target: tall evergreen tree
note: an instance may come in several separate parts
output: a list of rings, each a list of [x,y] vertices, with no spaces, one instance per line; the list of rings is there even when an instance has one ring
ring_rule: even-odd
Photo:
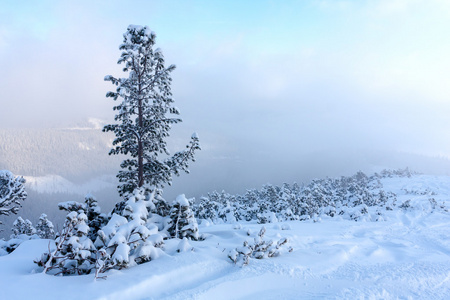
[[[121,163],[122,170],[117,175],[120,182],[119,191],[121,195],[132,192],[136,188],[147,184],[158,187],[171,183],[173,173],[178,176],[181,170],[188,172],[188,161],[194,161],[194,151],[200,149],[198,136],[193,134],[190,142],[186,149],[171,156],[167,148],[166,139],[169,135],[171,125],[181,122],[180,118],[167,115],[179,115],[179,111],[173,104],[171,88],[171,72],[175,69],[175,65],[165,66],[165,61],[162,53],[159,48],[154,49],[156,35],[145,26],[138,26],[130,25],[124,35],[123,43],[119,48],[122,52],[117,64],[124,64],[123,71],[128,74],[128,78],[116,78],[110,75],[106,76],[105,80],[117,85],[116,92],[108,92],[106,96],[115,100],[119,99],[123,100],[113,109],[118,112],[114,119],[118,124],[106,125],[102,131],[108,132],[112,131],[116,136],[110,154],[124,154],[130,157]]]

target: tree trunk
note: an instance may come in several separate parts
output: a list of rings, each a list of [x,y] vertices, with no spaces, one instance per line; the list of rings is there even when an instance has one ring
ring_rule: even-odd
[[[141,83],[139,83],[138,106],[138,125],[139,129],[138,148],[138,187],[142,187],[144,185],[143,158],[143,151],[142,136],[141,136],[143,125],[143,109],[142,92]],[[139,80],[140,82],[140,77]]]
[[[143,151],[142,142],[139,138],[138,145],[138,187],[142,187],[144,183],[143,172]]]

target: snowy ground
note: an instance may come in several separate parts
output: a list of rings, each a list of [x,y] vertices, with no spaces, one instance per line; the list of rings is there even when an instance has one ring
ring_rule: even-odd
[[[389,212],[387,220],[379,222],[358,222],[334,218],[324,218],[319,222],[287,222],[265,225],[267,230],[266,237],[276,240],[287,236],[294,250],[290,253],[286,250],[278,257],[259,260],[251,259],[249,265],[241,268],[231,263],[227,256],[229,250],[241,246],[244,240],[252,240],[263,225],[243,223],[200,226],[200,232],[209,235],[205,241],[191,243],[194,250],[180,253],[175,252],[178,245],[176,240],[166,244],[166,254],[151,262],[121,271],[110,271],[106,280],[95,281],[93,275],[65,277],[56,277],[42,274],[32,261],[48,248],[48,240],[35,240],[24,242],[15,252],[0,258],[0,282],[1,298],[8,299],[261,299],[450,299],[450,213],[440,209],[431,210],[429,201],[430,193],[434,192],[433,198],[439,203],[445,202],[450,208],[450,177],[415,176],[411,178],[393,178],[383,179],[384,188],[397,193],[399,202],[411,199],[412,209]],[[427,191],[425,195],[417,195],[407,191]],[[250,228],[251,237],[246,234]]]

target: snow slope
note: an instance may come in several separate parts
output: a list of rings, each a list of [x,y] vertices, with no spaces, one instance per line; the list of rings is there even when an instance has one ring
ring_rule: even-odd
[[[49,194],[56,193],[66,193],[75,194],[83,196],[88,192],[95,192],[100,190],[110,188],[108,189],[114,190],[116,184],[115,177],[110,175],[105,175],[93,178],[82,184],[76,184],[59,175],[47,175],[38,177],[34,176],[23,176],[26,180],[26,188],[35,191],[39,193],[45,193]]]
[[[205,222],[200,227],[200,232],[207,235],[206,241],[192,242],[193,251],[177,253],[177,240],[169,241],[166,245],[166,254],[151,262],[125,270],[108,272],[106,280],[95,281],[93,275],[65,277],[55,277],[40,273],[32,261],[48,248],[48,240],[33,240],[22,243],[16,251],[0,258],[0,288],[3,299],[325,299],[450,299],[450,213],[439,207],[433,209],[428,199],[432,196],[439,204],[445,202],[446,207],[450,207],[450,177],[421,176],[409,178],[383,178],[384,189],[395,192],[400,203],[411,200],[412,208],[394,210],[387,213],[387,220],[378,222],[358,222],[335,218],[324,217],[318,222],[308,221],[265,224],[267,230],[266,237],[276,240],[287,236],[294,250],[290,253],[285,249],[281,256],[262,260],[251,259],[249,265],[241,268],[233,264],[227,257],[228,251],[242,245],[243,240],[252,240],[263,225],[251,223],[209,225]]]

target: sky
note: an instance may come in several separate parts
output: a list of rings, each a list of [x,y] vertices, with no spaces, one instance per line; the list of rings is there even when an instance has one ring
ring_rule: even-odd
[[[413,155],[448,159],[450,155],[450,55],[450,2],[445,0],[375,0],[233,1],[14,1],[2,0],[0,6],[0,128],[57,127],[92,117],[112,122],[114,102],[104,96],[113,86],[103,81],[104,75],[125,76],[116,62],[120,55],[118,48],[128,24],[147,25],[157,34],[157,47],[161,48],[168,64],[176,64],[172,86],[176,104],[184,121],[173,130],[173,146],[184,145],[193,131],[199,134],[203,147],[193,171],[195,180],[204,180],[219,189],[224,180],[240,180],[252,186],[265,181],[290,180],[306,177],[332,175],[376,165],[406,165],[405,156],[414,161]]]

